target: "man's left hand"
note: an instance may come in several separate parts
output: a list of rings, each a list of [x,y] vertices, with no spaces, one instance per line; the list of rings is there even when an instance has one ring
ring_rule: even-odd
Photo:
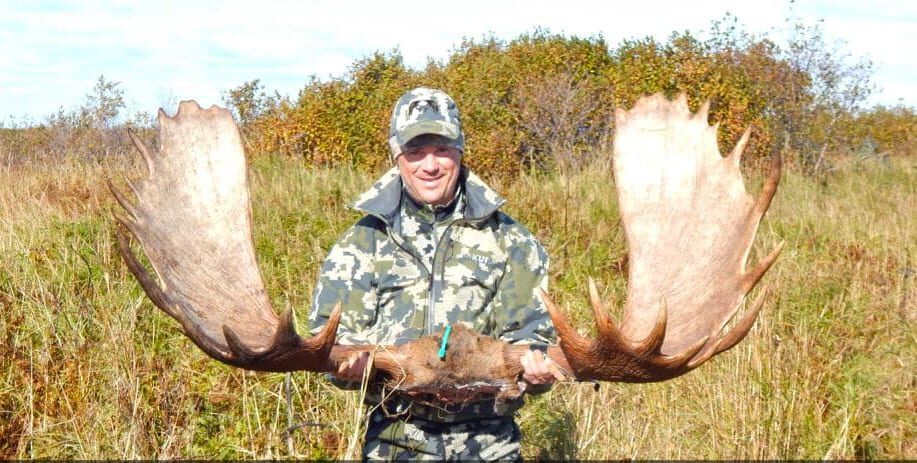
[[[524,371],[523,378],[527,383],[535,385],[547,384],[551,384],[557,381],[563,381],[565,377],[555,363],[548,358],[544,356],[542,352],[537,350],[529,350],[520,359]]]

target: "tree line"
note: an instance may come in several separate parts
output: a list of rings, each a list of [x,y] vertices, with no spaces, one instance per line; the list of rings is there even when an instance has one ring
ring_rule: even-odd
[[[828,171],[844,156],[914,156],[917,124],[913,107],[863,107],[873,90],[871,62],[846,55],[841,47],[827,43],[819,26],[791,22],[789,38],[782,46],[767,36],[744,33],[735,17],[727,15],[702,33],[675,32],[664,42],[652,38],[630,39],[611,47],[603,37],[566,36],[538,28],[508,41],[491,36],[464,40],[445,61],[429,61],[422,70],[406,67],[398,50],[380,51],[355,61],[343,76],[321,80],[312,76],[295,98],[266,90],[257,78],[224,92],[224,103],[233,111],[253,156],[267,153],[301,158],[306,165],[339,166],[378,170],[387,166],[388,123],[392,106],[402,92],[419,85],[441,88],[454,97],[461,108],[467,136],[467,163],[484,174],[511,177],[525,170],[577,169],[604,155],[614,129],[613,110],[633,104],[639,96],[662,91],[671,97],[686,92],[692,110],[709,99],[711,123],[719,123],[720,149],[726,153],[749,125],[754,130],[745,156],[752,167],[778,151],[794,166],[812,174]],[[0,130],[7,159],[39,153],[78,152],[89,158],[107,154],[124,144],[124,137],[116,133],[126,125],[148,129],[153,118],[142,114],[114,125],[123,104],[122,90],[102,76],[81,110],[57,113],[35,128]]]

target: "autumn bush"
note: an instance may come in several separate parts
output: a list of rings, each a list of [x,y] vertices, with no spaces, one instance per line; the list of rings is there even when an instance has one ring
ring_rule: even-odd
[[[808,173],[824,172],[870,139],[898,156],[913,153],[915,115],[910,108],[861,108],[871,91],[871,63],[850,57],[826,42],[819,27],[793,23],[789,42],[781,47],[767,37],[744,33],[729,14],[703,33],[677,32],[663,43],[652,38],[626,40],[611,48],[601,36],[585,38],[555,34],[541,28],[508,41],[492,37],[464,40],[444,62],[430,61],[424,69],[407,69],[397,51],[379,52],[355,62],[344,76],[326,81],[311,80],[295,99],[267,95],[256,79],[226,93],[226,101],[243,124],[252,152],[279,154],[301,158],[309,165],[334,166],[343,165],[378,171],[387,165],[387,132],[391,106],[402,92],[419,85],[442,88],[456,99],[462,111],[467,135],[467,165],[489,175],[513,178],[526,169],[546,170],[586,165],[594,147],[607,143],[613,131],[613,109],[632,105],[641,95],[662,92],[670,96],[686,92],[693,110],[709,100],[711,122],[719,123],[721,151],[728,150],[749,126],[753,132],[746,156],[754,167],[776,152],[782,152],[791,164]]]

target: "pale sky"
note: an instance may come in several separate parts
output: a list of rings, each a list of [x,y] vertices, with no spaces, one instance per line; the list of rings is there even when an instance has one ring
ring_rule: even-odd
[[[780,43],[786,18],[791,12],[790,1],[670,1],[654,0],[602,1],[568,0],[542,1],[459,0],[447,1],[373,1],[317,0],[249,1],[164,0],[137,2],[109,0],[61,1],[0,0],[0,121],[40,120],[61,108],[72,109],[82,104],[99,76],[121,83],[128,105],[127,111],[154,112],[158,107],[193,98],[203,105],[221,104],[221,93],[258,77],[267,90],[295,97],[312,74],[324,79],[344,75],[355,60],[377,51],[400,50],[407,66],[421,68],[429,57],[444,61],[464,37],[479,39],[488,34],[509,40],[540,26],[556,33],[586,37],[602,34],[612,48],[623,40],[652,36],[664,42],[673,31],[701,32],[730,11],[749,33],[765,33]],[[822,19],[827,41],[844,40],[851,55],[869,57],[876,65],[873,81],[879,88],[869,103],[917,105],[917,0],[798,0],[791,11],[811,25]]]

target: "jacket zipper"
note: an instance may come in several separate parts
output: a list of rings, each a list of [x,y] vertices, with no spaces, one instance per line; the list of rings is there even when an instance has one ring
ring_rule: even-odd
[[[380,220],[386,225],[385,228],[386,233],[389,238],[396,246],[414,259],[420,268],[426,272],[430,276],[431,288],[432,291],[432,278],[433,274],[432,269],[428,269],[421,258],[406,247],[401,240],[397,239],[392,232],[391,224],[381,216],[374,214],[369,214],[374,216]],[[426,327],[424,327],[423,332],[427,331]],[[435,261],[435,254],[434,259]]]
[[[436,295],[435,274],[437,257],[440,253],[440,248],[444,239],[448,236],[452,227],[457,223],[464,222],[467,220],[457,219],[446,225],[446,227],[438,241],[434,249],[434,255],[431,264],[431,271],[429,277],[429,295],[428,304],[424,329],[424,335],[428,335],[432,334],[433,322],[433,317],[435,306]],[[444,284],[443,278],[441,278],[441,283]]]
[[[466,218],[454,220],[448,224],[434,249],[434,255],[431,264],[431,268],[427,268],[421,257],[411,251],[398,239],[394,235],[388,222],[379,216],[375,216],[386,224],[386,232],[389,237],[396,245],[400,249],[412,257],[428,275],[429,294],[428,303],[426,310],[424,326],[422,330],[422,335],[428,335],[432,334],[433,319],[433,313],[435,306],[436,293],[435,288],[435,273],[437,258],[442,241],[449,233],[454,224],[461,224],[470,223],[475,220]]]

